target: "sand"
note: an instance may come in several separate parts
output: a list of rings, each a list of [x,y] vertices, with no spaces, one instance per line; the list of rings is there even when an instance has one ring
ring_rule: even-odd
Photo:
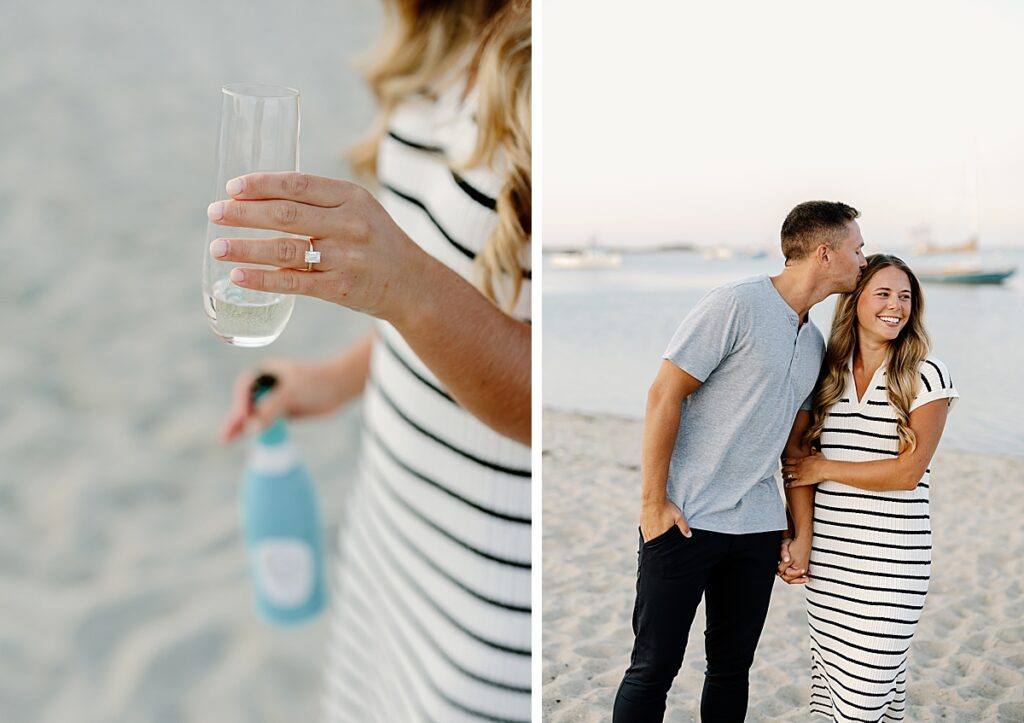
[[[611,417],[592,417],[545,411],[543,441],[543,717],[552,723],[609,720],[614,693],[628,662],[632,641],[630,621],[635,589],[641,422]],[[933,574],[928,601],[910,650],[907,721],[1024,721],[1024,511],[1024,460],[940,450],[932,462]],[[803,590],[777,582],[752,673],[748,721],[808,721],[809,658]],[[694,622],[682,670],[669,694],[667,721],[698,721],[699,695],[703,679],[703,605]]]
[[[300,298],[284,336],[264,351],[230,348],[212,335],[202,311],[200,280],[207,206],[211,199],[221,84],[245,79],[294,85],[303,93],[302,168],[322,175],[344,176],[341,152],[370,122],[373,106],[350,62],[378,34],[380,5],[376,0],[303,3],[119,2],[115,8],[63,0],[42,5],[14,0],[0,6],[0,140],[0,415],[0,722],[245,722],[317,719],[327,617],[299,630],[276,631],[253,617],[238,517],[237,491],[244,461],[244,444],[222,449],[214,439],[236,372],[269,356],[320,355],[345,345],[365,330],[367,321],[326,303]],[[328,537],[338,528],[356,451],[357,407],[338,418],[293,428],[320,491]]]

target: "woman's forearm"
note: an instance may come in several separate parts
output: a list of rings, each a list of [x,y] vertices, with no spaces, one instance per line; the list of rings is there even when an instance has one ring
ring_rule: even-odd
[[[420,293],[415,304],[389,319],[408,344],[458,402],[471,413],[496,431],[526,445],[531,443],[531,326],[506,315],[466,280],[433,258],[422,258]]]
[[[864,462],[847,462],[832,460],[822,460],[821,477],[868,491],[910,490],[915,488],[925,472],[926,464],[922,465],[918,461],[902,458]]]
[[[338,355],[327,360],[324,365],[331,388],[330,395],[338,399],[341,404],[347,403],[363,393],[369,375],[371,355],[377,332],[370,331]]]

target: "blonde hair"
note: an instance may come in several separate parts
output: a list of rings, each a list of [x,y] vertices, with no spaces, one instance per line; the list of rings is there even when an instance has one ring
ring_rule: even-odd
[[[924,323],[924,301],[918,280],[908,266],[898,257],[876,253],[867,258],[867,265],[854,291],[840,295],[835,307],[827,350],[814,394],[811,424],[805,436],[805,442],[813,442],[819,438],[825,425],[830,408],[843,397],[846,387],[847,367],[858,346],[857,306],[860,298],[871,278],[883,268],[894,267],[907,274],[911,287],[911,310],[907,325],[888,345],[886,361],[886,384],[888,399],[897,416],[897,431],[900,452],[915,450],[917,437],[909,425],[910,407],[920,388],[920,365],[928,356],[931,344]]]
[[[487,297],[511,313],[522,291],[523,257],[531,238],[531,75],[532,55],[531,0],[392,0],[386,2],[389,30],[368,59],[365,78],[376,97],[379,111],[371,132],[349,152],[355,171],[375,176],[378,149],[394,110],[405,99],[416,94],[436,96],[469,55],[469,78],[479,91],[476,118],[479,133],[474,151],[457,169],[493,164],[500,152],[507,176],[495,204],[499,222],[475,260],[481,272],[479,287]],[[497,280],[503,275],[512,280],[511,294],[498,293]]]

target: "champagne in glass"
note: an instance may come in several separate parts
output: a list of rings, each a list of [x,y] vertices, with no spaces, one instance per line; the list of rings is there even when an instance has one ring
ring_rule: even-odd
[[[215,184],[211,202],[226,198],[225,186],[228,180],[248,173],[260,171],[299,171],[300,100],[298,91],[284,87],[250,83],[223,86],[219,140],[217,146]],[[233,228],[210,222],[205,238],[203,286],[204,310],[214,332],[226,343],[244,347],[267,346],[280,335],[290,318],[294,304],[294,296],[243,289],[230,281],[229,273],[240,264],[218,260],[210,255],[209,246],[218,237],[268,238],[285,235],[273,230]]]

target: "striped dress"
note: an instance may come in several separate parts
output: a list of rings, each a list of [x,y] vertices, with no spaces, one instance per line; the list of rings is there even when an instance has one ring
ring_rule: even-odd
[[[838,721],[903,721],[906,706],[907,654],[928,591],[931,557],[928,469],[913,491],[868,491],[831,481],[821,482],[816,488],[809,584],[806,589],[812,668],[811,711]],[[896,414],[888,402],[884,365],[876,373],[859,402],[850,367],[845,395],[829,412],[820,440],[822,453],[829,459],[857,462],[891,459],[899,455]],[[955,400],[959,396],[944,363],[931,357],[920,365],[921,386],[910,410],[937,399]]]
[[[389,323],[379,323],[364,401],[363,443],[358,478],[339,533],[339,561],[335,574],[324,696],[325,720],[367,723],[529,721],[531,692],[531,449],[492,431],[459,405]],[[463,99],[460,82],[438,98],[408,101],[395,112],[377,158],[382,202],[402,229],[426,251],[464,277],[475,279],[473,262],[496,224],[495,199],[504,182],[501,168],[452,171],[451,162],[465,157],[475,147],[474,93]],[[530,274],[527,269],[514,317],[530,321]],[[528,249],[521,259],[528,270]]]

